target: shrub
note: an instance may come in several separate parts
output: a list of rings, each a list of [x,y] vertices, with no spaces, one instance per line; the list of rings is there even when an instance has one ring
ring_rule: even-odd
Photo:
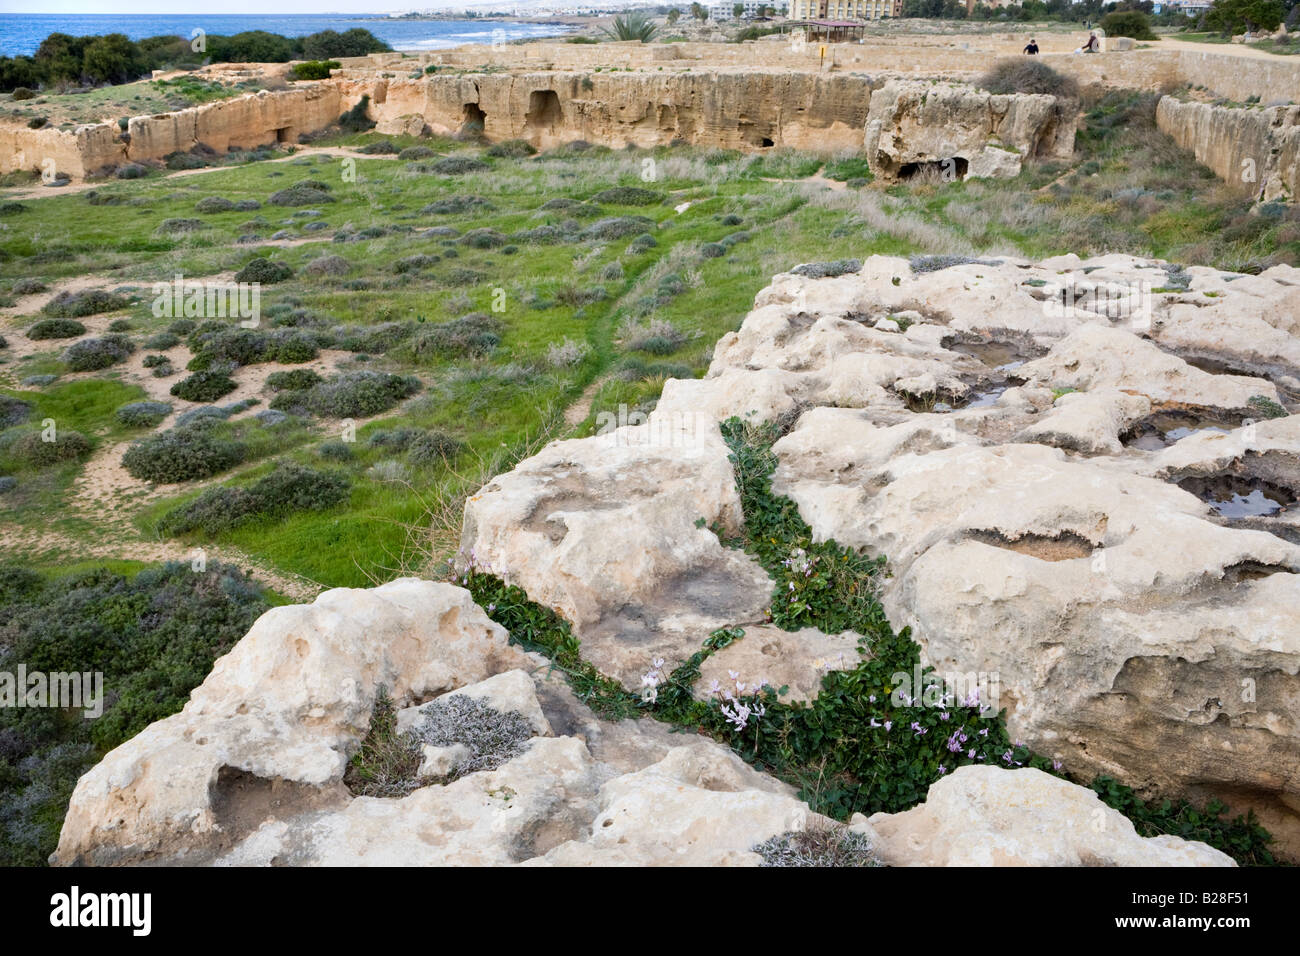
[[[99,370],[125,360],[133,352],[135,347],[126,336],[118,334],[110,334],[97,338],[84,339],[68,347],[60,357],[70,370],[75,372]]]
[[[598,220],[583,230],[580,238],[587,239],[614,240],[630,235],[644,233],[655,226],[653,220],[639,216],[631,217],[611,217]]]
[[[450,215],[458,215],[473,211],[485,213],[493,211],[497,208],[492,202],[485,198],[477,196],[461,196],[457,195],[441,199],[427,205],[420,210],[421,214]]]
[[[0,476],[0,494],[8,493],[14,490],[18,484],[17,479],[11,476]]]
[[[362,147],[357,151],[367,155],[391,155],[399,153],[398,147],[389,140],[381,140]]]
[[[911,256],[909,263],[914,273],[921,274],[937,271],[961,265],[974,264],[989,266],[996,266],[1001,264],[999,260],[983,259],[974,257],[955,255],[930,255],[928,256]]]
[[[215,659],[228,651],[269,606],[258,587],[239,570],[212,562],[204,574],[194,574],[188,562],[147,567],[132,576],[97,567],[46,579],[35,573],[0,567],[0,603],[5,604],[6,640],[0,647],[0,670],[11,674],[21,660],[33,671],[54,674],[96,670],[106,675],[104,713],[96,720],[66,719],[47,708],[1,708],[0,719],[0,865],[43,866],[56,845],[69,798],[78,779],[108,751],[127,741],[153,722],[181,710],[190,693],[207,675]]]
[[[329,192],[329,186],[322,182],[314,180],[307,180],[273,193],[267,201],[271,204],[284,207],[303,207],[335,202],[334,198]]]
[[[156,351],[164,351],[173,348],[179,344],[180,340],[179,336],[174,333],[168,331],[164,331],[151,335],[144,340],[144,348]]]
[[[25,277],[17,280],[12,287],[12,292],[16,295],[27,295],[41,293],[48,291],[48,286],[42,280],[32,277]]]
[[[1103,15],[1100,25],[1109,37],[1121,36],[1143,41],[1154,41],[1160,38],[1152,31],[1150,18],[1143,12],[1136,10],[1117,10]]]
[[[657,246],[658,243],[654,236],[649,233],[643,233],[636,236],[628,246],[627,251],[632,254],[639,254]]]
[[[438,698],[421,708],[411,733],[421,744],[441,748],[461,744],[470,751],[452,768],[446,783],[470,773],[494,770],[523,752],[536,733],[528,719],[515,711],[501,712],[479,699],[462,694],[451,693]]]
[[[34,407],[30,402],[0,393],[0,429],[7,428],[23,423],[30,417]]]
[[[79,432],[70,430],[56,430],[53,441],[46,441],[41,431],[31,431],[23,434],[10,444],[8,451],[9,456],[18,461],[33,467],[46,467],[68,461],[80,460],[90,454],[92,448],[88,439]]]
[[[581,362],[589,351],[589,347],[584,343],[574,341],[566,337],[561,343],[553,343],[548,347],[547,360],[548,364],[555,368],[566,368]]]
[[[35,98],[37,94],[29,88],[20,86],[14,88],[12,92],[12,99],[16,101],[29,100]]]
[[[348,259],[338,255],[323,255],[307,263],[303,268],[304,274],[318,276],[339,276],[344,275],[351,270],[351,264]]]
[[[308,60],[293,65],[289,72],[290,78],[297,80],[321,80],[329,78],[331,70],[340,68],[341,64],[337,61],[331,60]]]
[[[234,202],[233,211],[254,211],[260,209],[262,204],[258,200],[250,199],[245,199]]]
[[[236,282],[254,282],[266,284],[274,284],[290,278],[293,274],[292,268],[284,263],[261,257],[256,257],[248,262],[235,276]]]
[[[139,401],[126,404],[118,408],[115,414],[118,421],[128,427],[153,427],[157,425],[171,412],[172,408],[169,404],[153,401]]]
[[[48,315],[63,318],[77,318],[126,308],[130,304],[125,297],[103,290],[66,291],[61,292],[43,306],[42,312]]]
[[[762,857],[764,867],[870,867],[882,865],[873,856],[870,838],[841,825],[832,825],[787,832],[770,838],[751,849]]]
[[[499,319],[484,313],[470,313],[449,322],[432,325],[417,332],[403,347],[403,354],[416,361],[427,361],[431,359],[450,359],[489,354],[500,342],[505,325]]]
[[[209,163],[207,159],[194,153],[177,151],[164,156],[164,164],[168,170],[189,170],[207,167]]]
[[[197,212],[208,214],[235,210],[235,203],[228,199],[218,196],[209,196],[197,201],[195,208]]]
[[[203,229],[207,226],[202,220],[193,218],[169,218],[164,220],[157,226],[157,232],[168,235],[188,233]]]
[[[411,440],[407,447],[407,456],[409,461],[418,466],[442,461],[453,458],[465,448],[465,444],[452,437],[436,431],[428,431],[419,434]]]
[[[199,371],[176,383],[170,388],[170,394],[184,400],[199,403],[211,402],[237,389],[237,383],[223,372],[212,370]]]
[[[125,318],[121,318],[112,321],[107,327],[107,331],[115,333],[123,333],[131,331],[134,327],[130,320]]]
[[[1038,57],[1015,57],[998,60],[977,82],[977,86],[995,94],[1029,93],[1034,94],[1049,94],[1061,97],[1078,98],[1078,86],[1074,80],[1055,71]]]
[[[436,151],[426,146],[418,145],[403,149],[398,154],[398,160],[411,161],[425,159],[437,155]]]
[[[485,171],[491,168],[488,163],[476,158],[461,156],[450,156],[441,159],[429,165],[429,170],[434,173],[447,176],[461,175],[469,173]]]
[[[246,453],[246,447],[238,442],[218,437],[210,427],[191,425],[183,427],[176,427],[133,444],[124,454],[122,464],[129,474],[139,479],[160,483],[171,483],[206,478],[232,467],[242,461]]]
[[[620,330],[620,334],[628,348],[657,355],[666,355],[675,351],[686,342],[687,336],[668,320],[655,319],[643,325],[626,321]]]
[[[267,376],[266,385],[274,391],[307,389],[325,380],[319,374],[310,369],[293,369],[293,370],[274,372]]]
[[[35,129],[39,129],[45,127],[48,122],[48,118],[41,116],[37,116],[28,120],[27,124],[28,128]]]
[[[284,411],[304,410],[318,416],[332,418],[368,417],[388,410],[420,389],[419,379],[374,371],[363,370],[342,374],[305,390],[286,390],[279,393],[271,404],[272,408]]]
[[[160,354],[146,355],[142,361],[143,367],[151,369],[158,368],[165,365],[170,366],[170,360],[167,356]]]
[[[339,440],[333,440],[322,443],[317,450],[320,456],[329,460],[343,462],[352,460],[354,456],[351,444]]]
[[[477,228],[465,233],[460,242],[465,245],[480,249],[496,248],[505,244],[507,238],[497,230],[489,228]]]
[[[171,535],[187,534],[196,531],[215,536],[249,522],[278,518],[295,511],[321,511],[340,504],[348,498],[351,488],[350,479],[336,472],[315,470],[293,463],[278,463],[272,472],[245,488],[220,487],[208,489],[193,501],[167,514],[160,523],[160,530]]]
[[[700,253],[703,258],[719,258],[725,255],[727,248],[728,247],[720,243],[705,243],[700,248]]]
[[[431,267],[441,261],[441,257],[436,255],[419,254],[403,258],[396,261],[393,266],[393,271],[398,274],[405,274],[420,271]]]
[[[81,323],[71,319],[48,319],[38,321],[27,330],[26,337],[31,340],[44,340],[76,337],[86,332],[86,327]]]
[[[504,158],[517,159],[535,155],[537,150],[532,144],[525,140],[519,139],[512,139],[503,141],[492,145],[486,151],[486,155],[498,158]]]
[[[834,261],[802,264],[791,270],[792,274],[813,278],[835,277],[860,272],[862,267],[861,259],[843,259]]]
[[[140,179],[146,176],[149,172],[148,168],[142,165],[133,163],[128,163],[117,167],[114,174],[117,179],[128,180]]]
[[[665,197],[663,193],[638,187],[628,187],[624,186],[610,188],[597,193],[591,197],[592,201],[616,205],[633,206],[647,206],[661,203]]]

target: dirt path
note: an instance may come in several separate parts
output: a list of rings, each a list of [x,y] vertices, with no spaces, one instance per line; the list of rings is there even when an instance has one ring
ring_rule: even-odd
[[[591,382],[577,399],[565,409],[564,419],[567,426],[574,427],[582,423],[590,414],[595,395],[608,379],[608,376],[601,376]]]

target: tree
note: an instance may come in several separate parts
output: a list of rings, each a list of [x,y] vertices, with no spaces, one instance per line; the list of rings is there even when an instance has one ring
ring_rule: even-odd
[[[1219,31],[1226,35],[1259,30],[1273,31],[1283,21],[1284,9],[1280,0],[1217,0],[1205,16],[1205,24],[1208,29]]]
[[[676,24],[681,15],[680,10],[674,7],[667,12],[667,23],[672,24]]]
[[[691,3],[691,14],[694,19],[702,22],[708,20],[708,11],[698,2]]]
[[[646,15],[640,12],[634,11],[622,16],[615,16],[611,28],[605,28],[601,31],[613,39],[621,41],[639,41],[643,43],[651,41],[657,34],[659,30]]]
[[[46,83],[75,82],[80,81],[84,59],[84,54],[87,38],[70,36],[66,34],[56,32],[49,35],[39,46],[34,57],[36,69]]]
[[[1136,10],[1121,10],[1106,14],[1102,19],[1100,25],[1107,35],[1112,37],[1121,36],[1143,41],[1159,40],[1152,30],[1150,19],[1146,14]]]
[[[744,3],[734,3],[732,9],[733,15],[736,19],[740,19],[744,13]]]
[[[139,49],[126,35],[116,33],[97,37],[85,46],[82,74],[92,81],[100,83],[122,83],[135,80],[145,73],[147,68]]]

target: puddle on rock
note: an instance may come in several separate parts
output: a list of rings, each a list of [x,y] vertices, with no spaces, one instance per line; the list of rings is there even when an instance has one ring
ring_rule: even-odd
[[[1228,519],[1240,519],[1276,516],[1296,501],[1295,496],[1286,489],[1257,479],[1234,476],[1221,475],[1208,478],[1195,477],[1182,480],[1178,485],[1210,504],[1221,517]]]
[[[1046,350],[1027,342],[1023,343],[999,339],[971,339],[951,341],[943,347],[968,356],[989,367],[1005,372],[1023,365],[1028,360],[1045,354]]]
[[[1054,537],[1034,534],[1025,534],[1013,540],[996,530],[971,531],[968,537],[986,544],[1023,554],[1042,560],[1055,562],[1089,557],[1094,549],[1093,544],[1082,536],[1070,531],[1064,531]]]
[[[1162,411],[1146,417],[1131,427],[1121,439],[1126,446],[1143,450],[1158,451],[1190,436],[1211,432],[1225,434],[1232,430],[1237,424],[1224,419],[1190,412],[1174,411]]]

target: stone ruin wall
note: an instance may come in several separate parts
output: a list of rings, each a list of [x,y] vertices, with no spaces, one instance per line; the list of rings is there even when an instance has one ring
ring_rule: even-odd
[[[131,118],[126,137],[114,122],[63,130],[0,127],[0,172],[37,168],[50,159],[59,172],[75,179],[129,161],[152,161],[202,145],[217,151],[296,141],[299,134],[324,129],[367,92],[381,130],[402,131],[401,117],[421,117],[433,131],[453,131],[477,116],[491,139],[525,138],[542,148],[578,138],[609,146],[653,146],[677,140],[697,145],[744,149],[783,146],[802,149],[862,151],[872,91],[892,77],[971,79],[1001,51],[920,40],[914,44],[827,44],[824,65],[820,45],[761,42],[745,44],[535,43],[498,48],[479,46],[401,57],[395,53],[347,59],[337,79],[275,93],[263,92],[167,114]],[[1300,101],[1300,63],[1253,58],[1245,70],[1238,59],[1212,52],[1144,50],[1090,55],[1047,54],[1042,60],[1086,85],[1165,91],[1188,82],[1238,102],[1257,96],[1263,102]],[[1295,119],[1278,124],[1271,113],[1182,104],[1166,97],[1158,114],[1161,128],[1246,196],[1253,190],[1240,180],[1240,160],[1252,156],[1273,186],[1265,195],[1294,197],[1298,172]],[[410,71],[429,65],[450,69],[511,71],[464,74],[438,73],[410,80]]]
[[[1260,108],[1227,108],[1163,97],[1157,107],[1157,125],[1181,146],[1193,152],[1199,161],[1215,172],[1231,190],[1245,197],[1260,196],[1266,200],[1292,199],[1300,193],[1300,106]]]

